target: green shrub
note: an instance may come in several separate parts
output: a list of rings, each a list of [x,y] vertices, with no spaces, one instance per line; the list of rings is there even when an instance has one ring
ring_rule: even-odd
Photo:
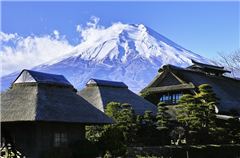
[[[71,148],[65,147],[54,147],[52,148],[51,148],[45,153],[44,158],[71,158],[71,157],[73,153]]]
[[[100,151],[93,143],[86,139],[87,140],[80,140],[75,142],[70,145],[70,146],[72,149],[73,153],[72,158],[93,158],[97,157],[100,153]]]

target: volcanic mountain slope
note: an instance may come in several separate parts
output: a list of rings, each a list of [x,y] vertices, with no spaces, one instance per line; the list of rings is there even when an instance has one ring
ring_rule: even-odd
[[[72,49],[68,54],[56,59],[33,68],[33,70],[49,73],[62,74],[79,90],[85,87],[86,82],[91,78],[101,79],[105,80],[122,81],[126,83],[133,92],[138,92],[149,83],[151,82],[158,72],[157,70],[164,64],[171,64],[176,66],[185,67],[191,65],[191,59],[208,64],[212,64],[211,61],[184,48],[175,43],[149,28],[141,24],[124,24],[118,23],[104,30],[100,31],[98,36],[92,36],[92,38],[86,40]],[[9,87],[11,82],[15,79],[18,74],[16,73],[2,77],[2,89]]]

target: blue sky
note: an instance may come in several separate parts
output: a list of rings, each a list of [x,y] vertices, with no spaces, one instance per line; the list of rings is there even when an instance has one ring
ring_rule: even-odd
[[[223,51],[230,52],[239,48],[239,39],[240,35],[239,30],[239,13],[240,1],[227,2],[217,1],[208,2],[200,1],[197,2],[187,1],[178,2],[174,1],[169,2],[159,1],[155,1],[149,2],[145,1],[120,1],[116,2],[106,1],[95,2],[77,1],[68,2],[64,1],[43,2],[27,2],[1,1],[1,36],[2,72],[2,76],[18,69],[18,65],[24,62],[26,68],[30,68],[35,65],[44,62],[62,54],[73,47],[79,44],[81,40],[81,35],[77,30],[77,25],[83,28],[87,27],[87,23],[93,21],[92,16],[99,20],[96,25],[107,28],[114,23],[120,22],[124,24],[135,24],[140,23],[145,25],[185,48],[210,59],[218,57],[217,52]]]

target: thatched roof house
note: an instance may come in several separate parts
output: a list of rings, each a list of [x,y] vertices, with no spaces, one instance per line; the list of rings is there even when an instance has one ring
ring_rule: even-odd
[[[39,157],[40,153],[54,146],[58,146],[62,144],[66,145],[74,141],[85,138],[85,124],[104,124],[115,123],[112,119],[96,108],[80,96],[76,94],[73,87],[64,76],[60,75],[49,74],[27,70],[23,70],[16,80],[12,83],[12,88],[1,95],[1,118],[2,128],[8,131],[14,136],[16,148],[26,156],[29,157]]]
[[[205,64],[193,61],[193,65],[186,68],[182,68],[171,65],[164,65],[158,70],[159,74],[155,77],[151,83],[143,89],[140,93],[148,91],[154,93],[160,101],[164,101],[169,105],[173,105],[177,104],[177,101],[182,94],[194,94],[198,93],[198,87],[202,84],[209,84],[213,87],[213,91],[216,93],[219,98],[221,98],[220,103],[217,107],[220,113],[223,112],[228,112],[232,108],[236,108],[240,113],[240,80],[227,77],[223,76],[223,73],[230,72],[221,67],[210,65]]]
[[[90,103],[99,109],[104,112],[104,110],[109,102],[119,102],[120,104],[127,103],[131,104],[131,105],[135,111],[135,114],[143,116],[144,115],[146,110],[149,110],[153,112],[153,116],[157,114],[157,107],[153,104],[147,101],[141,97],[129,90],[127,85],[122,82],[118,82],[102,80],[95,79],[91,79],[86,83],[86,87],[77,93],[79,95],[89,102]]]

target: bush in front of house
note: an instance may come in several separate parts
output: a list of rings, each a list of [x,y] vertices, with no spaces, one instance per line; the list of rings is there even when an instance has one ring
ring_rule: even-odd
[[[80,140],[75,142],[70,145],[71,148],[73,152],[72,157],[73,158],[94,158],[98,156],[101,152],[92,142],[86,139],[84,140]]]
[[[71,158],[73,154],[73,152],[71,148],[65,147],[52,147],[54,148],[50,148],[49,151],[48,149],[44,156],[44,158]]]

